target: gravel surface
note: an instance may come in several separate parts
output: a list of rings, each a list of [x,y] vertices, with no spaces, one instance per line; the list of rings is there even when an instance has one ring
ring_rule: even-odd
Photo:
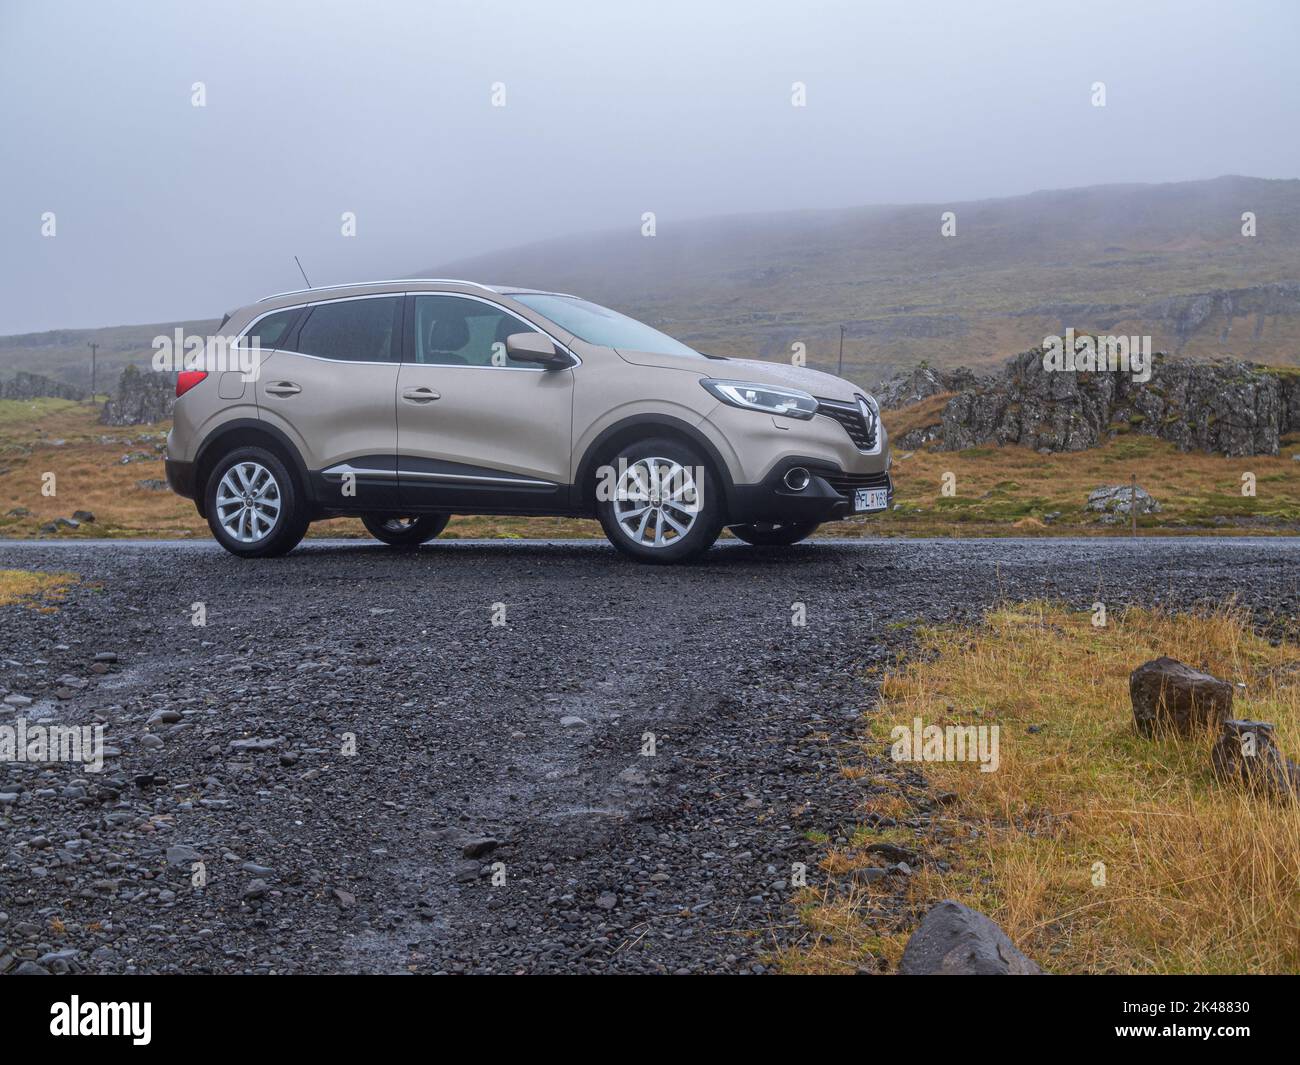
[[[0,763],[0,971],[172,972],[763,971],[763,955],[799,932],[788,885],[792,863],[805,862],[814,881],[819,850],[806,834],[851,832],[858,793],[837,769],[876,693],[868,668],[891,660],[916,620],[972,617],[999,598],[1061,597],[1076,605],[1142,603],[1182,608],[1236,593],[1264,626],[1283,626],[1297,613],[1300,544],[1287,539],[816,542],[782,550],[721,546],[692,567],[646,568],[626,561],[600,542],[445,542],[408,554],[357,542],[310,541],[283,560],[240,562],[209,543],[0,542],[0,567],[74,572],[82,578],[56,612],[0,607],[0,722],[103,723],[110,755],[100,775],[66,764]],[[806,605],[806,626],[791,624],[794,603]],[[207,625],[191,623],[200,602]]]

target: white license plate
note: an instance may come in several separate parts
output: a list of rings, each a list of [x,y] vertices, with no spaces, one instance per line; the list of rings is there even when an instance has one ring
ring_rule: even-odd
[[[888,505],[888,489],[863,489],[855,490],[854,505],[855,512],[873,511],[886,509]]]

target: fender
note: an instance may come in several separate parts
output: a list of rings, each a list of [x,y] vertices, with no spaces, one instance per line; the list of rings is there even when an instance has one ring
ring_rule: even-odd
[[[631,416],[606,428],[589,445],[580,462],[572,485],[570,501],[575,510],[585,512],[590,510],[590,500],[584,498],[586,487],[594,480],[598,457],[613,438],[632,429],[642,431],[642,435],[650,435],[644,431],[660,427],[671,430],[685,437],[700,449],[711,463],[715,475],[719,477],[728,509],[735,503],[735,489],[728,467],[721,454],[711,441],[695,427],[680,419],[667,415],[649,413]]]
[[[304,493],[310,493],[312,489],[305,464],[298,450],[285,433],[276,427],[256,418],[238,418],[222,424],[217,432],[204,442],[195,456],[194,467],[196,472],[203,469],[205,461],[212,453],[212,448],[231,435],[251,430],[273,438],[281,447],[299,481],[299,486]],[[207,517],[203,513],[205,485],[198,484],[196,479],[196,501],[202,516]]]

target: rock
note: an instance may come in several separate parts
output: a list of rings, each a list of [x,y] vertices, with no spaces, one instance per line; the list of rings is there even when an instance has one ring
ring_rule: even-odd
[[[1207,727],[1217,727],[1232,716],[1234,689],[1230,683],[1197,671],[1173,659],[1163,656],[1137,667],[1130,676],[1130,693],[1135,725],[1141,735],[1152,736],[1164,728],[1181,735],[1190,736]]]
[[[467,841],[463,847],[462,852],[465,858],[470,859],[480,858],[494,850],[500,846],[501,841],[492,837],[479,837]]]
[[[50,975],[50,971],[33,961],[27,960],[19,964],[17,968],[12,971],[12,975]]]
[[[567,715],[560,718],[560,725],[565,728],[578,727],[585,727],[588,723],[580,717],[573,715]]]
[[[454,880],[464,883],[477,880],[482,868],[481,863],[476,860],[467,860],[455,863],[453,870]]]
[[[1162,509],[1158,502],[1145,490],[1140,486],[1124,485],[1103,485],[1090,492],[1085,510],[1100,513],[1102,523],[1110,523],[1129,518],[1131,511],[1135,508],[1138,515],[1159,513]]]
[[[27,507],[18,506],[13,508],[6,512],[6,517],[25,517],[30,516],[31,512]],[[1295,457],[1300,459],[1300,453]]]
[[[1041,347],[1012,358],[1001,375],[976,381],[949,401],[941,415],[943,449],[958,450],[986,444],[1018,444],[1047,453],[1088,449],[1115,435],[1138,433],[1171,441],[1182,451],[1198,450],[1233,456],[1278,453],[1281,436],[1300,428],[1300,384],[1271,368],[1239,361],[1189,362],[1154,354],[1150,381],[1136,381],[1130,373],[1103,371],[1051,372],[1044,369]]]
[[[618,900],[617,896],[611,892],[603,892],[597,897],[595,905],[602,910],[611,911],[617,906]]]
[[[342,909],[348,909],[354,907],[356,902],[355,895],[342,889],[336,887],[331,889],[331,895]]]
[[[284,742],[284,737],[276,737],[272,738],[251,738],[231,741],[228,745],[230,749],[238,751],[263,752],[273,750]]]
[[[53,523],[56,527],[75,529],[80,527],[80,521],[64,517],[56,517]]]
[[[18,371],[13,378],[0,383],[0,399],[25,400],[40,398],[57,398],[81,401],[87,397],[83,391],[43,375],[22,371]]]
[[[869,843],[865,849],[868,853],[876,854],[888,861],[909,863],[914,865],[918,863],[918,857],[915,851],[887,842]]]
[[[164,745],[164,741],[160,736],[150,733],[145,733],[139,740],[141,747],[151,750],[161,749]]]
[[[169,490],[169,485],[165,480],[154,478],[141,479],[136,481],[136,486],[146,491],[155,491],[159,492]]]
[[[263,897],[269,892],[269,886],[266,880],[261,878],[255,878],[248,883],[243,890],[242,897],[247,900],[255,900]]]
[[[900,975],[1043,975],[1043,970],[1021,952],[995,922],[984,915],[953,900],[946,900],[934,906],[926,915],[907,943],[898,970]]]
[[[93,513],[86,510],[75,510],[72,515],[72,519],[81,523],[94,523],[96,519]]]
[[[182,719],[179,712],[169,709],[161,709],[152,713],[146,722],[146,726],[153,726],[159,724],[170,724],[178,722]]]
[[[136,425],[160,422],[169,418],[175,397],[175,375],[153,372],[152,369],[143,371],[135,365],[128,365],[122,372],[118,382],[116,394],[105,403],[100,422],[109,425]]]
[[[878,386],[873,394],[882,410],[893,410],[912,406],[934,395],[961,392],[975,387],[981,381],[972,370],[962,367],[946,370],[931,367],[923,363],[915,369],[894,377]]]
[[[40,525],[39,532],[47,534],[58,533],[58,526],[51,522]]]
[[[191,868],[192,863],[201,860],[199,852],[191,846],[182,844],[177,844],[167,848],[165,855],[168,865],[174,869],[183,869],[188,872]]]
[[[1249,790],[1276,799],[1289,800],[1300,796],[1300,766],[1285,758],[1274,742],[1274,727],[1271,723],[1241,719],[1230,719],[1222,722],[1222,730],[1211,751],[1211,764],[1214,775],[1224,783],[1243,785]]]

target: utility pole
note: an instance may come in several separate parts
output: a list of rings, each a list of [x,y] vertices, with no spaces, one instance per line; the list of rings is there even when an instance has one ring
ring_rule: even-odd
[[[837,376],[843,376],[843,349],[845,333],[845,327],[842,323],[839,327],[840,331],[839,352]]]
[[[92,407],[95,405],[97,392],[96,387],[96,367],[97,343],[92,342],[87,345],[91,349],[92,355],[92,386],[91,401]]]

